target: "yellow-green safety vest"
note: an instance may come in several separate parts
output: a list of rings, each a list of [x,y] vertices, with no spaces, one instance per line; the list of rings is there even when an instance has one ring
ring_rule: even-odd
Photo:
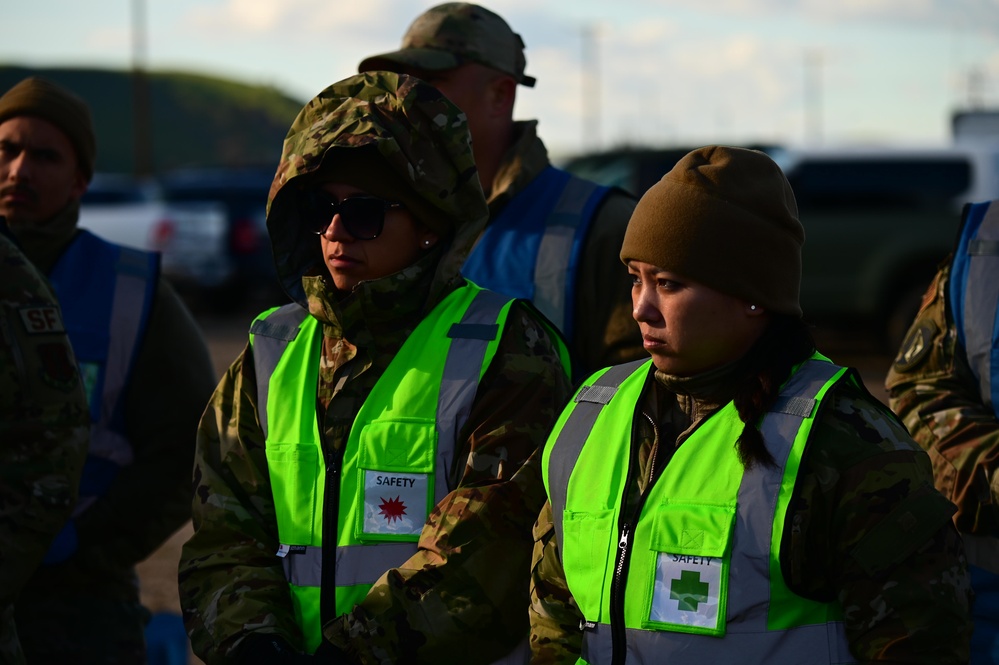
[[[637,521],[622,513],[631,457],[633,422],[641,394],[652,379],[651,361],[631,363],[599,372],[586,381],[554,426],[543,455],[543,470],[567,583],[585,619],[582,659],[584,663],[638,662],[853,663],[837,603],[820,603],[797,596],[786,585],[780,567],[780,542],[799,467],[813,421],[828,390],[840,381],[857,379],[817,354],[799,366],[781,390],[777,403],[761,421],[761,433],[777,467],[757,464],[747,471],[739,460],[735,444],[744,426],[731,402],[701,424],[676,452],[644,497]]]
[[[513,300],[469,283],[451,293],[428,314],[401,347],[355,416],[339,467],[339,495],[327,496],[327,465],[318,426],[315,400],[322,334],[318,321],[295,303],[264,313],[250,329],[257,376],[258,398],[281,546],[279,552],[308,653],[320,644],[322,621],[350,611],[384,572],[405,562],[417,551],[417,541],[430,510],[451,490],[447,477],[453,466],[457,435],[468,417],[480,379],[493,360]],[[323,548],[325,502],[336,501],[335,551]],[[324,576],[335,584],[335,613],[321,612],[321,591]]]

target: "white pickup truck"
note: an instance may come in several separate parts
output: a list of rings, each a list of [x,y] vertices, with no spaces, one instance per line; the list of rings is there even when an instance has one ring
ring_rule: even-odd
[[[169,279],[209,285],[224,278],[226,270],[224,265],[227,222],[224,206],[213,203],[176,204],[163,202],[156,182],[137,180],[128,176],[97,173],[81,201],[79,225],[110,241],[144,250],[161,252],[162,274]]]

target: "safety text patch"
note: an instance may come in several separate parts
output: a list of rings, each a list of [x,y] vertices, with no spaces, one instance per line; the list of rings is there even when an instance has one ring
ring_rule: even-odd
[[[365,507],[363,532],[367,534],[418,535],[427,519],[429,478],[429,474],[402,473],[365,470],[364,487]]]
[[[722,558],[659,553],[657,563],[652,605],[649,620],[657,622],[713,629],[719,628],[719,600],[724,562]]]

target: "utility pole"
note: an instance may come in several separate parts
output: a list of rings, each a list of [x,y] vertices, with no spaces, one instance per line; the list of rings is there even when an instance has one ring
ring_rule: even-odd
[[[823,130],[822,105],[822,73],[823,57],[821,52],[817,50],[805,50],[804,81],[805,131],[806,139],[816,144],[821,143]]]
[[[600,93],[599,60],[596,35],[596,25],[588,23],[582,26],[582,124],[583,136],[582,144],[584,151],[588,148],[592,150],[598,149],[600,144]]]
[[[153,168],[150,111],[148,79],[146,75],[146,25],[145,0],[132,0],[132,33],[133,37],[132,62],[133,112],[134,174],[138,176],[152,176]]]
[[[974,66],[969,70],[967,78],[967,102],[969,110],[979,110],[985,107],[984,100],[985,78],[984,73],[981,67]]]

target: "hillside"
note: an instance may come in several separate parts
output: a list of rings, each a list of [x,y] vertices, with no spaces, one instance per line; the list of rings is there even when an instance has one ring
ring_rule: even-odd
[[[151,172],[160,172],[179,167],[276,165],[285,133],[303,104],[270,87],[257,86],[186,72],[152,71],[145,74],[147,97],[149,101],[150,152],[149,163]],[[0,65],[0,92],[5,91],[27,76],[41,76],[71,89],[89,103],[93,115],[98,145],[97,170],[128,173],[136,171],[135,127],[133,78],[130,71],[74,68],[34,68]]]

